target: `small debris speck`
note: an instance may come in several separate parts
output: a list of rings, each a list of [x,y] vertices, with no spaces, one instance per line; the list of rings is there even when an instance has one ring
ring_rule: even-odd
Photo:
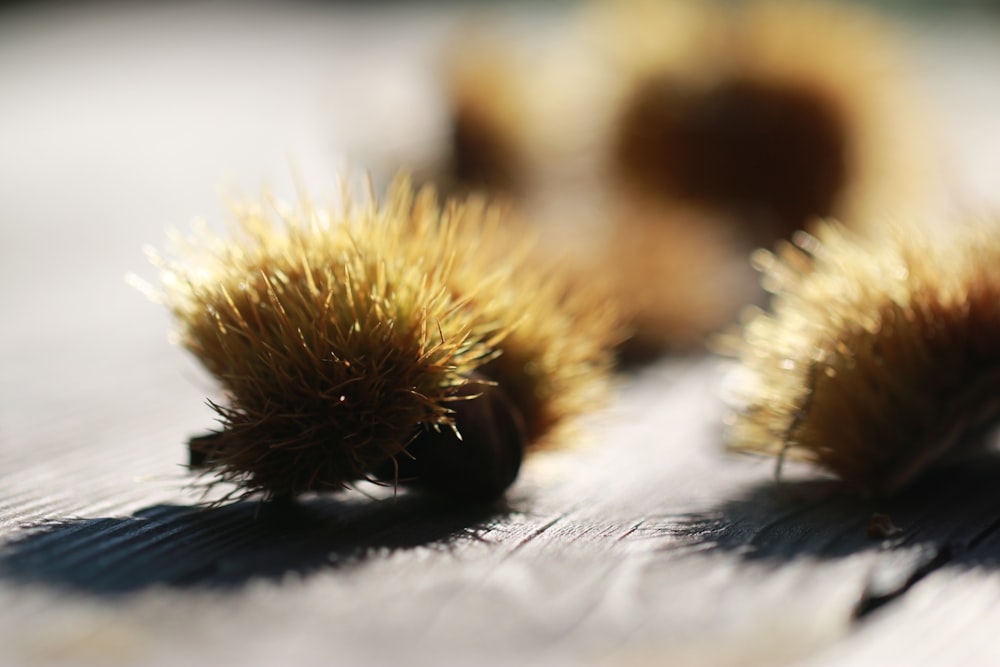
[[[867,529],[867,534],[869,538],[876,539],[882,539],[895,537],[901,535],[903,531],[900,527],[896,526],[889,515],[877,513],[873,513]]]

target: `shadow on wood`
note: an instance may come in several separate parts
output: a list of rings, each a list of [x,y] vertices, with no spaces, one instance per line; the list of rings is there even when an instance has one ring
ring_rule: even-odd
[[[947,546],[954,552],[955,558],[971,565],[997,566],[1000,559],[1000,456],[985,455],[978,458],[931,470],[902,493],[890,499],[864,499],[850,493],[833,479],[786,482],[768,482],[752,487],[745,493],[705,512],[687,515],[684,530],[687,535],[715,548],[738,552],[748,559],[784,560],[801,557],[838,558],[864,550],[919,544]],[[902,531],[897,535],[869,535],[873,514],[887,515]]]
[[[773,482],[757,485],[741,496],[708,511],[686,516],[680,531],[696,545],[738,553],[747,560],[779,563],[802,558],[837,559],[864,551],[878,552],[875,563],[853,613],[858,620],[906,592],[921,579],[941,567],[996,568],[1000,560],[1000,456],[985,455],[929,471],[901,494],[889,499],[864,499],[852,494],[834,480]]]
[[[76,519],[32,527],[0,548],[0,577],[26,583],[40,583],[104,595],[123,594],[152,586],[236,588],[257,577],[276,579],[292,574],[303,575],[323,569],[349,568],[374,555],[420,547],[448,549],[458,540],[476,539],[490,524],[511,511],[503,505],[461,506],[433,497],[405,493],[397,498],[358,501],[326,497],[283,503],[262,503],[246,501],[215,507],[154,505],[127,517]]]

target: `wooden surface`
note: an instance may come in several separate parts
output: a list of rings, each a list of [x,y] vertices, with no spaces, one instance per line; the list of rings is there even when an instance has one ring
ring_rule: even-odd
[[[1000,493],[1000,461],[989,460],[939,472],[891,503],[873,505],[851,498],[805,469],[792,468],[785,484],[775,485],[770,462],[728,457],[720,450],[722,362],[711,358],[669,359],[625,379],[614,405],[587,424],[581,447],[532,460],[502,506],[475,510],[378,490],[306,499],[296,508],[266,508],[250,503],[203,510],[183,468],[185,438],[211,425],[211,384],[166,337],[168,317],[124,284],[128,270],[148,274],[140,249],[144,243],[161,244],[166,226],[183,226],[193,214],[222,219],[215,186],[229,181],[252,192],[265,182],[287,191],[289,155],[308,185],[327,189],[344,162],[381,168],[430,142],[440,131],[440,110],[428,68],[435,44],[454,19],[447,11],[373,10],[320,5],[236,10],[223,4],[51,11],[24,9],[0,14],[0,353],[0,664],[222,664],[927,665],[1000,663]],[[974,211],[1000,206],[1000,28],[986,21],[933,21],[910,26],[926,85],[937,103],[962,205]],[[867,537],[874,511],[888,514],[903,533],[885,540]]]

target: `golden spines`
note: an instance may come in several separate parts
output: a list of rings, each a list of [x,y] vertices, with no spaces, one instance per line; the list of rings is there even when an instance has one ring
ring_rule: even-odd
[[[508,443],[511,447],[538,447],[562,421],[594,406],[610,362],[606,346],[616,325],[607,307],[575,307],[572,299],[564,301],[555,280],[529,260],[526,244],[498,222],[498,211],[477,200],[440,204],[430,188],[414,193],[405,179],[398,179],[381,204],[348,204],[340,211],[325,211],[305,202],[297,210],[270,210],[259,204],[234,209],[237,218],[228,238],[203,231],[168,260],[161,259],[163,299],[175,316],[180,340],[219,381],[227,399],[215,405],[223,430],[191,441],[192,464],[210,469],[245,493],[260,491],[271,496],[293,496],[309,490],[337,489],[361,479],[378,477],[425,432],[463,430],[455,406],[499,389],[517,415],[510,420],[526,424],[525,440]],[[484,495],[496,495],[513,480],[505,478],[501,487]]]
[[[814,235],[798,233],[794,244],[783,244],[775,254],[761,252],[755,257],[767,287],[775,293],[770,311],[757,313],[744,327],[737,401],[738,407],[729,435],[733,449],[807,460],[823,466],[866,495],[890,494],[902,488],[933,461],[979,442],[965,437],[999,415],[996,394],[1000,387],[1000,280],[996,274],[1000,253],[993,228],[966,230],[956,239],[939,238],[917,228],[897,228],[881,239],[863,239],[830,222],[819,227]]]

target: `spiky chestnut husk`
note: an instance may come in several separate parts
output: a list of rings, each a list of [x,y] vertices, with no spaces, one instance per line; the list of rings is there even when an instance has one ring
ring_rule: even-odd
[[[606,401],[610,373],[614,366],[614,349],[624,335],[618,307],[595,282],[580,284],[561,261],[544,255],[535,241],[523,242],[538,237],[522,218],[494,213],[484,225],[460,224],[454,232],[454,245],[468,250],[475,261],[458,262],[449,276],[449,287],[459,295],[475,289],[474,305],[477,322],[506,324],[503,337],[495,344],[496,352],[478,370],[502,389],[523,418],[527,452],[561,446],[577,436],[576,421],[567,417],[587,414]],[[496,280],[484,281],[484,268],[492,266]]]
[[[524,195],[517,200],[525,215],[543,227],[557,227],[552,246],[562,249],[585,283],[598,274],[629,320],[632,336],[622,345],[621,357],[630,363],[668,352],[699,348],[710,334],[734,320],[741,306],[762,298],[752,280],[733,286],[732,275],[741,276],[749,249],[787,237],[816,215],[838,214],[852,220],[873,220],[889,209],[905,217],[910,210],[922,207],[934,190],[923,176],[925,134],[916,94],[909,88],[900,52],[885,24],[864,11],[812,3],[756,1],[740,7],[710,2],[614,0],[595,3],[567,44],[557,44],[546,59],[547,77],[537,74],[502,92],[533,112],[523,117],[520,145],[533,145]],[[557,229],[560,217],[587,231]]]
[[[865,495],[882,496],[898,491],[935,461],[983,443],[969,435],[1000,416],[1000,288],[1000,247],[995,226],[966,230],[957,238],[942,239],[917,228],[896,228],[883,239],[861,238],[833,223],[820,224],[814,236],[799,232],[794,244],[782,244],[774,254],[761,251],[754,257],[766,288],[775,294],[769,312],[760,312],[746,324],[738,354],[742,363],[735,383],[738,407],[729,429],[729,444],[733,450],[802,459],[822,466]]]
[[[616,157],[621,173],[630,181],[650,193],[663,194],[680,201],[738,212],[755,223],[750,242],[769,242],[788,235],[812,217],[829,215],[847,182],[846,145],[843,124],[833,106],[812,92],[762,79],[733,78],[700,90],[687,90],[671,81],[651,81],[638,90],[624,116]]]
[[[482,191],[514,195],[523,191],[529,178],[527,126],[530,122],[525,93],[512,53],[494,45],[480,43],[459,50],[449,59],[446,74],[446,96],[449,115],[446,160],[439,182],[453,192]],[[472,41],[467,36],[462,44]]]
[[[266,203],[235,208],[235,226],[228,238],[204,230],[180,246],[174,259],[153,258],[162,268],[162,298],[176,317],[180,340],[221,383],[227,401],[212,404],[220,417],[222,431],[191,441],[192,461],[215,473],[217,481],[235,483],[237,495],[261,492],[267,496],[295,496],[307,491],[339,489],[357,480],[384,478],[393,462],[416,456],[408,447],[431,449],[427,433],[489,433],[495,426],[519,464],[521,450],[546,446],[569,418],[600,404],[610,361],[606,346],[616,321],[605,306],[564,299],[557,277],[531,263],[525,242],[515,239],[499,222],[499,212],[477,199],[440,206],[431,188],[414,194],[405,178],[393,183],[383,203],[346,204],[342,210],[321,210],[305,201],[298,210],[275,210]],[[509,466],[496,475],[482,474],[494,487],[476,494],[495,497],[513,480]],[[494,410],[469,409],[480,400],[507,407]],[[460,443],[469,451],[496,444]],[[407,481],[393,474],[388,481]]]
[[[611,134],[612,173],[626,189],[643,196],[659,197],[737,214],[751,243],[769,246],[818,216],[835,216],[847,220],[868,220],[887,207],[904,215],[930,191],[923,169],[926,139],[917,96],[909,87],[901,54],[887,25],[862,10],[827,4],[758,0],[729,10],[712,3],[619,3],[611,5],[631,19],[618,21],[632,31],[605,37],[610,59],[625,63],[617,97],[620,110]],[[658,45],[653,34],[679,35],[672,43]]]

